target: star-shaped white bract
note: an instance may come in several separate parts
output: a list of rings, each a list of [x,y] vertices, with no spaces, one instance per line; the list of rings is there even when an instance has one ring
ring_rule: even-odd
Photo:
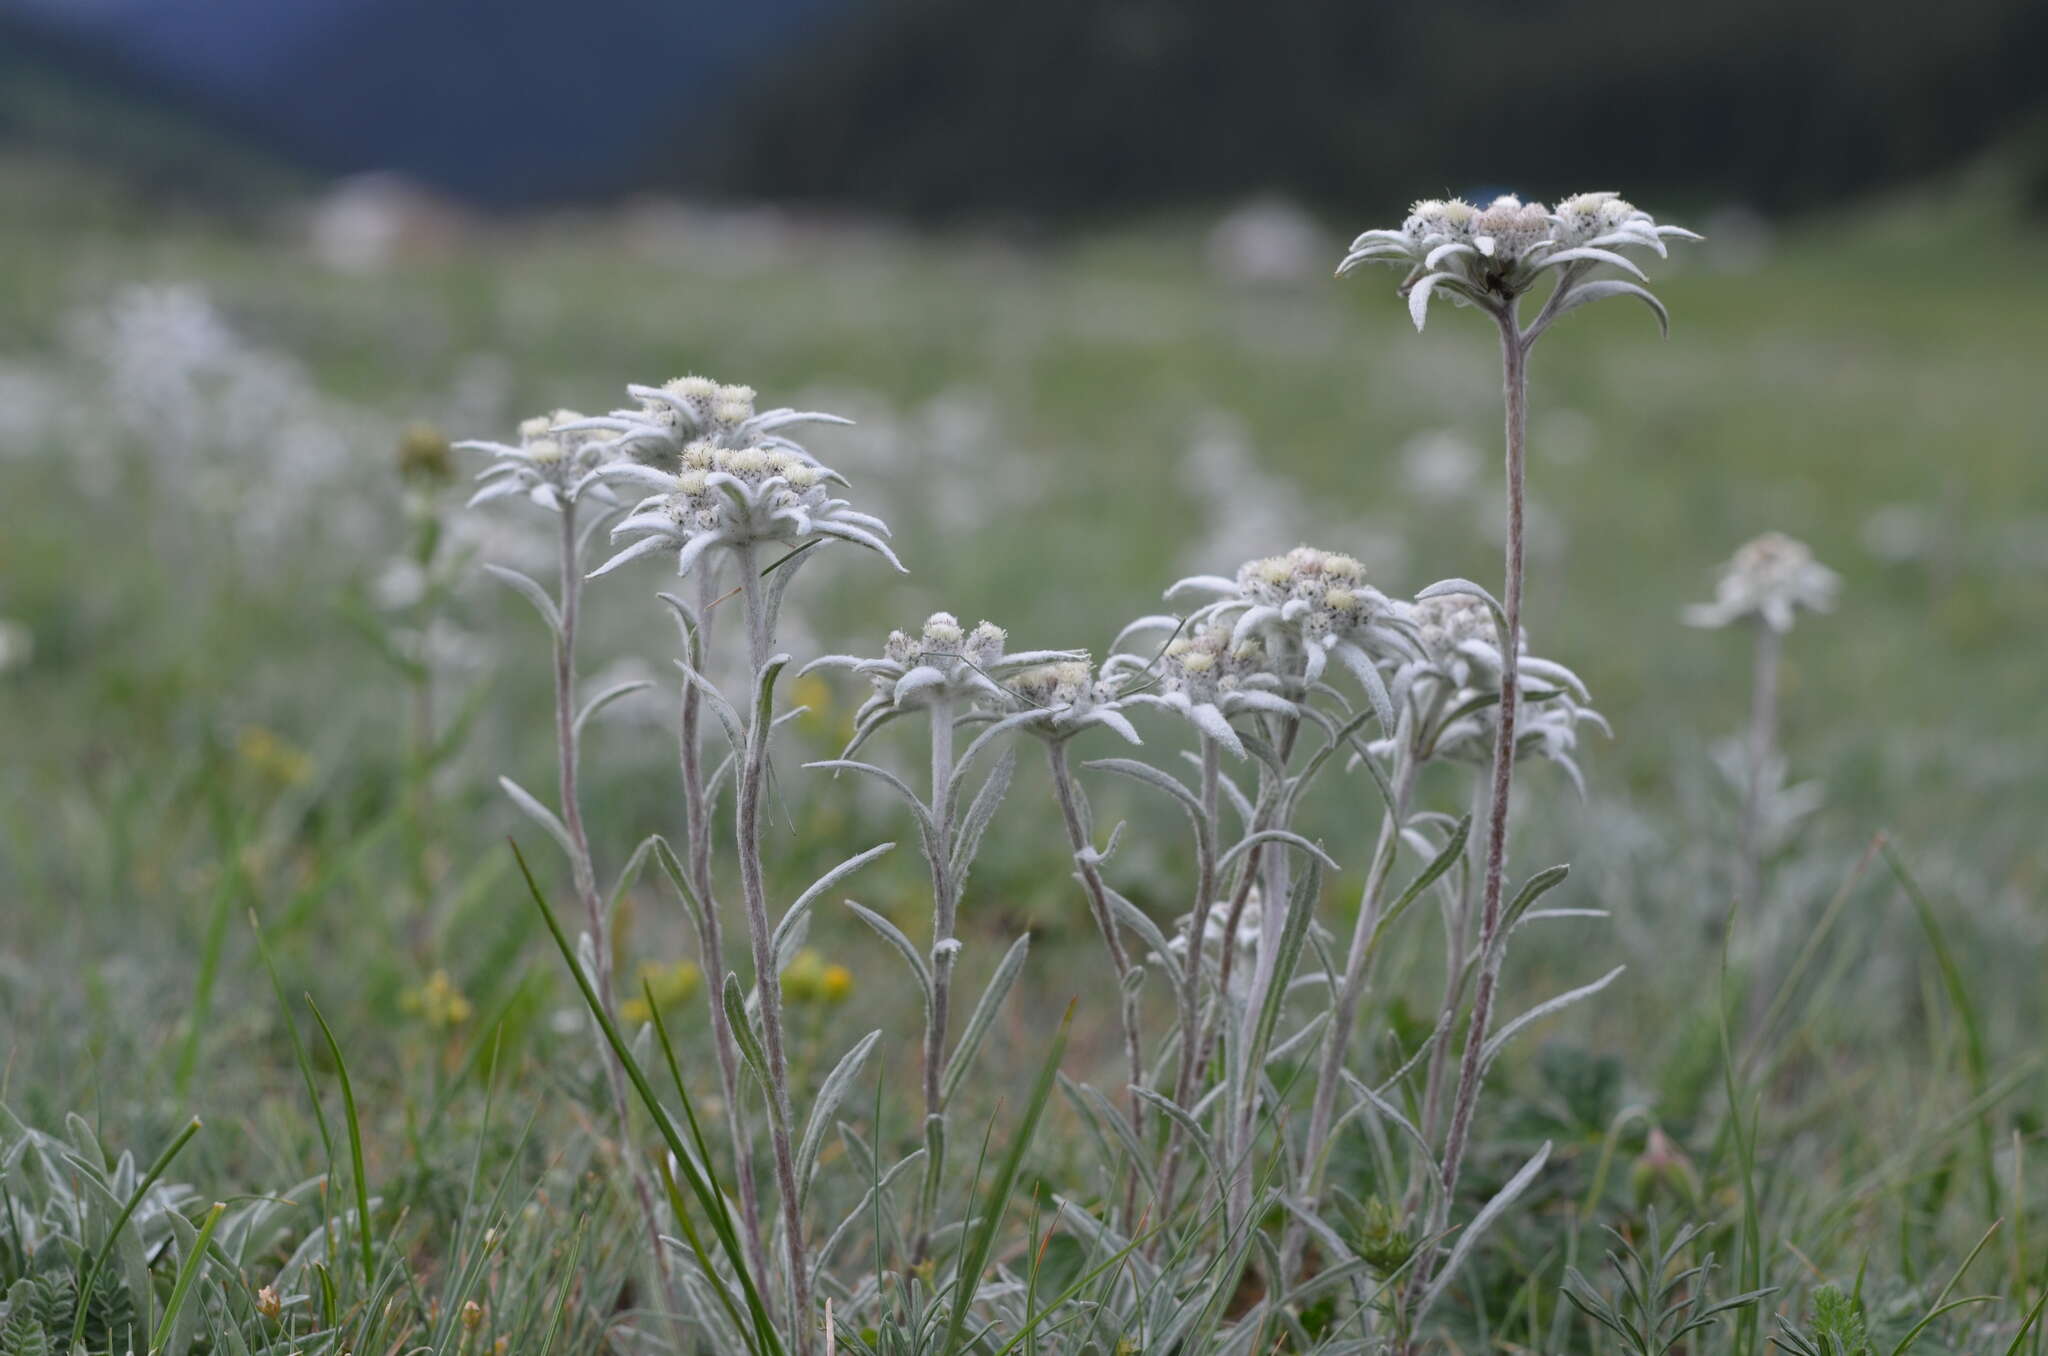
[[[476,477],[483,484],[467,502],[471,506],[522,493],[538,506],[555,512],[590,491],[609,503],[613,499],[594,473],[608,459],[600,436],[579,427],[584,417],[572,410],[558,410],[549,415],[527,419],[519,425],[519,445],[471,439],[453,444],[458,449],[487,452],[494,460]]]
[[[1016,700],[1005,684],[1009,677],[1047,665],[1086,659],[1083,652],[1042,650],[1006,654],[1007,632],[985,620],[969,631],[951,613],[933,613],[916,635],[893,630],[878,658],[831,654],[809,662],[801,672],[827,667],[846,668],[869,679],[875,692],[855,713],[855,731],[846,751],[849,755],[881,725],[903,715],[943,705],[957,717],[999,718],[1015,709]]]
[[[1267,714],[1289,718],[1302,718],[1305,708],[1278,693],[1283,680],[1273,671],[1267,649],[1257,636],[1235,641],[1231,620],[1219,617],[1192,623],[1168,616],[1146,617],[1126,628],[1118,643],[1139,633],[1165,631],[1173,636],[1156,655],[1114,654],[1103,665],[1103,675],[1119,682],[1124,705],[1146,705],[1173,712],[1240,759],[1248,754],[1231,721],[1236,715]]]
[[[693,375],[673,379],[659,387],[628,385],[628,393],[639,402],[637,408],[616,410],[607,415],[577,421],[574,430],[598,434],[607,460],[632,460],[671,470],[682,470],[682,454],[693,443],[702,442],[733,450],[754,447],[782,450],[811,461],[810,452],[783,431],[804,423],[849,425],[852,421],[833,414],[781,408],[757,411],[755,389],[744,385],[723,385],[709,378]]]
[[[1663,224],[1611,191],[1576,194],[1553,210],[1506,194],[1483,208],[1459,199],[1418,201],[1400,228],[1368,230],[1357,237],[1336,271],[1342,277],[1364,262],[1403,265],[1410,270],[1400,286],[1418,330],[1424,326],[1429,298],[1438,291],[1493,309],[1531,290],[1548,274],[1555,274],[1560,291],[1553,312],[1622,292],[1648,302],[1663,320],[1662,304],[1635,283],[1607,279],[1580,291],[1593,269],[1611,266],[1639,282],[1648,281],[1640,266],[1620,251],[1639,247],[1665,257],[1665,238],[1699,239],[1695,232]]]
[[[1301,546],[1281,555],[1252,560],[1241,566],[1234,579],[1201,575],[1179,581],[1166,593],[1169,599],[1187,594],[1208,595],[1214,599],[1192,614],[1192,621],[1228,620],[1234,645],[1258,638],[1280,672],[1286,673],[1298,663],[1300,682],[1309,687],[1321,681],[1330,659],[1335,658],[1357,679],[1389,726],[1392,722],[1392,698],[1377,665],[1380,659],[1402,660],[1416,654],[1401,607],[1365,582],[1366,568],[1352,556]]]
[[[1497,727],[1503,665],[1497,623],[1489,605],[1467,594],[1443,594],[1419,600],[1409,609],[1421,655],[1398,672],[1396,682],[1416,719],[1439,722],[1426,736],[1431,754],[1483,764],[1490,757]],[[1578,725],[1590,724],[1610,734],[1606,720],[1590,706],[1588,690],[1577,675],[1563,665],[1529,654],[1525,642],[1518,657],[1516,758],[1541,757],[1559,764],[1583,791],[1583,778],[1575,759]],[[1391,753],[1394,741],[1384,738],[1371,745],[1375,753]]]
[[[647,555],[673,551],[679,574],[686,574],[712,549],[777,544],[793,547],[817,539],[843,540],[879,553],[900,571],[904,568],[886,542],[890,530],[879,518],[853,510],[848,501],[831,496],[828,487],[845,479],[799,452],[762,445],[729,449],[703,440],[688,444],[678,453],[679,468],[673,472],[640,462],[612,462],[596,473],[608,482],[631,484],[653,492],[611,530],[612,541],[628,543],[592,574],[594,578]]]
[[[1005,720],[1049,740],[1060,741],[1091,727],[1109,728],[1133,745],[1143,742],[1122,710],[1121,682],[1098,672],[1085,652],[1017,671],[1004,683],[1014,710]]]
[[[1807,545],[1782,533],[1769,532],[1745,544],[1723,568],[1714,602],[1688,607],[1684,615],[1688,625],[1719,628],[1750,617],[1781,634],[1790,630],[1800,609],[1816,612],[1831,611],[1840,585],[1839,575],[1818,562]]]

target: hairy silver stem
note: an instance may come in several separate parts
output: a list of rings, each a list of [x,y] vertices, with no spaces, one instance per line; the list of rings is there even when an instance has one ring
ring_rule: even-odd
[[[1747,778],[1741,823],[1738,865],[1738,900],[1744,907],[1754,907],[1759,901],[1762,873],[1763,802],[1767,769],[1775,753],[1779,668],[1782,645],[1779,631],[1759,619],[1756,624],[1751,710],[1747,743]]]
[[[1129,981],[1132,967],[1101,874],[1090,850],[1093,846],[1080,809],[1063,739],[1048,740],[1047,752],[1051,776],[1091,913],[1105,943],[1118,984],[1120,1024],[1128,1073],[1128,1116],[1134,1132],[1142,1139],[1146,1122],[1143,1099],[1134,1091],[1144,1083],[1144,1068],[1139,1026],[1138,996]],[[1125,1222],[1128,1229],[1134,1216],[1136,1177],[1134,1173],[1127,1184]]]
[[[1186,937],[1179,1019],[1179,1061],[1172,1098],[1177,1105],[1188,1110],[1197,1070],[1203,1062],[1200,999],[1201,961],[1206,919],[1216,884],[1216,828],[1220,790],[1220,747],[1212,737],[1200,736],[1201,765],[1199,791],[1201,813],[1195,824],[1197,859],[1197,883]],[[1154,1210],[1162,1227],[1171,1216],[1179,1167],[1184,1148],[1184,1135],[1177,1120],[1169,1123]],[[1155,1237],[1155,1246],[1166,1235],[1163,1226]]]
[[[559,611],[561,622],[554,649],[555,710],[558,762],[558,794],[564,826],[570,838],[572,883],[583,908],[593,959],[592,983],[600,1001],[608,1010],[613,1002],[611,941],[605,909],[597,888],[594,864],[580,808],[578,777],[580,751],[576,719],[577,683],[575,651],[582,573],[579,560],[575,501],[569,499],[558,514]],[[600,1041],[600,1061],[605,1073],[612,1113],[622,1140],[622,1153],[660,1278],[672,1288],[673,1282],[648,1174],[631,1147],[631,1122],[623,1071],[617,1056]]]
[[[1484,1071],[1482,1057],[1504,954],[1500,936],[1504,863],[1515,749],[1525,540],[1524,505],[1527,409],[1527,344],[1520,333],[1512,301],[1496,312],[1502,352],[1505,412],[1507,529],[1500,694],[1493,757],[1479,926],[1479,971],[1439,1174],[1441,1190],[1430,1234],[1438,1233],[1448,1218],[1468,1144]],[[1419,1297],[1433,1276],[1435,1253],[1418,1262],[1408,1285],[1409,1300]]]
[[[759,1194],[740,1083],[737,1044],[723,1003],[724,943],[712,865],[713,809],[707,794],[702,761],[702,693],[695,683],[683,682],[681,692],[679,761],[686,813],[686,875],[697,900],[696,928],[703,960],[711,1028],[733,1159],[747,1256],[757,1275],[769,1274],[760,1219]],[[709,646],[710,607],[715,595],[716,574],[708,565],[698,574],[697,619],[690,664],[701,673],[705,669]]]
[[[791,1336],[798,1356],[809,1356],[815,1346],[811,1323],[809,1266],[802,1224],[790,1126],[793,1118],[786,1059],[779,972],[774,959],[761,853],[761,811],[767,773],[771,694],[763,691],[773,638],[773,621],[764,607],[760,577],[752,545],[742,545],[733,551],[741,577],[755,693],[738,785],[736,827],[742,889],[755,970],[755,986],[768,1072],[771,1139],[783,1217],[791,1311]]]
[[[929,712],[931,785],[929,808],[932,826],[926,852],[933,893],[932,991],[923,1043],[923,1087],[928,1155],[913,1256],[920,1263],[927,1254],[943,1164],[943,1117],[942,1078],[954,956],[953,942],[957,910],[957,892],[950,861],[954,764],[954,715],[950,699],[934,699]],[[939,1131],[938,1139],[931,1136],[935,1125]]]

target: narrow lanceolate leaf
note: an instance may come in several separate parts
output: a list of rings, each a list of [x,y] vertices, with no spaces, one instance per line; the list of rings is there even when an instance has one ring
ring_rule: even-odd
[[[841,1059],[821,1085],[812,1106],[797,1154],[796,1176],[800,1201],[807,1199],[821,1148],[838,1108],[850,1091],[882,1033],[878,1029],[864,1037]]]
[[[778,972],[787,967],[797,947],[795,931],[820,897],[839,882],[892,849],[894,843],[882,843],[842,862],[817,879],[799,896],[775,927],[771,943],[771,954],[776,957]]]
[[[736,973],[728,971],[721,995],[727,1019],[742,1055],[764,1089],[772,1088],[768,1070],[768,1062],[747,1014],[744,994]],[[772,1115],[777,1107],[777,1099],[771,1096],[767,1099]]]
[[[932,1001],[932,977],[929,965],[915,944],[886,918],[852,900],[846,900],[845,904],[862,921],[898,951],[912,971],[924,1001],[928,1006]]]
[[[493,564],[487,564],[483,567],[492,576],[521,595],[535,608],[554,635],[559,638],[563,631],[563,619],[555,601],[537,581],[517,570]]]
[[[1279,941],[1279,950],[1269,986],[1256,1021],[1245,1064],[1250,1071],[1263,1069],[1265,1055],[1285,1004],[1288,989],[1300,959],[1315,906],[1320,894],[1322,871],[1320,860],[1313,857],[1295,886]]]
[[[1553,319],[1589,303],[1611,297],[1626,296],[1637,298],[1650,307],[1657,319],[1661,334],[1668,338],[1669,326],[1669,313],[1659,299],[1641,285],[1621,280],[1598,280],[1580,284],[1573,288],[1553,314]]]
[[[963,883],[987,829],[1009,788],[1017,761],[1015,746],[1005,750],[976,794],[956,833],[950,851],[948,870],[955,890]]]
[[[589,700],[574,720],[574,729],[579,735],[590,720],[604,708],[620,698],[653,686],[651,680],[633,680],[617,684],[602,691]]]
[[[1503,915],[1503,935],[1516,924],[1533,904],[1550,890],[1563,883],[1569,874],[1569,864],[1558,864],[1537,873],[1528,880],[1512,899]]]
[[[1420,333],[1425,327],[1428,304],[1435,289],[1439,284],[1455,280],[1456,275],[1446,272],[1437,272],[1425,275],[1410,288],[1408,295],[1409,313],[1416,328]]]
[[[1458,1236],[1457,1241],[1432,1282],[1422,1296],[1408,1321],[1417,1325],[1455,1279],[1466,1258],[1486,1232],[1513,1204],[1535,1179],[1547,1161],[1553,1145],[1548,1140],[1523,1167],[1480,1211]]]
[[[1508,1041],[1530,1025],[1603,990],[1622,974],[1626,966],[1617,966],[1599,980],[1557,996],[1536,1005],[1496,1032],[1482,1048],[1480,1066],[1482,1070],[1488,1067]]]
[[[1531,1184],[1550,1157],[1550,1141],[1546,1140],[1517,1174],[1510,1179],[1464,1228],[1429,1288],[1423,1292],[1408,1323],[1418,1323],[1442,1297],[1481,1238]]]
[[[1469,815],[1462,817],[1441,851],[1409,885],[1377,923],[1368,942],[1369,947],[1376,947],[1379,940],[1399,917],[1406,911],[1421,894],[1463,856],[1471,825],[1471,819]]]
[[[1028,933],[1018,937],[1005,954],[964,1027],[953,1052],[946,1062],[942,1079],[941,1105],[948,1103],[971,1065],[1001,1005],[1020,973],[1028,953],[1030,938]]]
[[[502,789],[525,814],[550,833],[562,848],[573,856],[575,851],[569,832],[559,817],[536,798],[508,777],[500,776],[498,780]]]

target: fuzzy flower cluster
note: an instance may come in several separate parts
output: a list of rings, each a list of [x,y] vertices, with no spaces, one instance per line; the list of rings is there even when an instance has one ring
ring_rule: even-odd
[[[1256,635],[1238,639],[1229,618],[1211,617],[1175,635],[1152,660],[1128,653],[1114,655],[1104,664],[1104,675],[1120,685],[1125,703],[1152,706],[1175,714],[1239,758],[1248,756],[1241,739],[1229,723],[1234,716],[1261,713],[1297,718],[1302,708],[1274,690],[1281,686],[1264,643]],[[1182,625],[1173,618],[1149,618],[1126,629],[1125,635],[1163,623],[1177,629]],[[1149,677],[1151,686],[1140,687]]]
[[[1256,883],[1249,888],[1234,933],[1228,933],[1230,900],[1215,900],[1203,915],[1203,955],[1219,963],[1225,944],[1231,945],[1237,953],[1233,968],[1232,983],[1233,996],[1241,1000],[1249,988],[1264,930],[1263,891]],[[1185,957],[1188,945],[1190,914],[1177,917],[1167,948],[1175,962]],[[1309,928],[1319,941],[1327,942],[1331,934],[1320,924],[1312,921]]]
[[[629,543],[591,574],[595,578],[642,556],[674,551],[679,575],[688,573],[707,551],[719,547],[738,549],[763,544],[795,545],[816,537],[844,540],[877,552],[898,569],[904,569],[886,542],[890,530],[879,518],[853,510],[847,501],[832,496],[829,487],[845,479],[797,450],[764,444],[728,447],[700,438],[680,448],[675,471],[640,462],[611,462],[596,472],[608,481],[632,484],[652,492],[612,529],[612,541]]]
[[[1336,657],[1371,690],[1379,684],[1373,653],[1405,653],[1412,650],[1401,623],[1400,609],[1378,590],[1365,583],[1365,567],[1352,556],[1301,546],[1281,555],[1257,559],[1242,565],[1233,581],[1199,576],[1176,584],[1168,596],[1187,591],[1216,591],[1223,595],[1196,615],[1231,620],[1234,643],[1257,636],[1281,662],[1300,657],[1304,683],[1319,681],[1331,657]]]
[[[1368,230],[1357,237],[1337,270],[1341,277],[1363,263],[1390,263],[1410,268],[1400,290],[1409,297],[1415,324],[1421,329],[1430,293],[1440,288],[1463,300],[1494,306],[1528,292],[1550,271],[1558,271],[1560,287],[1568,287],[1594,268],[1605,264],[1642,281],[1646,275],[1620,250],[1639,247],[1666,256],[1665,238],[1699,239],[1691,230],[1661,223],[1614,192],[1602,191],[1574,195],[1552,209],[1505,194],[1483,208],[1460,199],[1418,201],[1400,228]]]
[[[850,420],[831,414],[780,407],[762,411],[756,408],[757,393],[751,386],[722,384],[701,375],[677,377],[659,387],[629,385],[627,392],[639,402],[638,407],[576,422],[575,429],[601,436],[601,448],[608,460],[628,459],[672,471],[682,469],[688,449],[697,442],[731,450],[758,447],[783,450],[808,461],[810,453],[782,430],[804,423],[850,424]]]
[[[1015,675],[1062,663],[1087,661],[1083,652],[1041,650],[1006,653],[1008,638],[1005,630],[985,620],[970,630],[951,613],[933,613],[916,634],[892,630],[879,657],[865,658],[849,655],[825,655],[804,666],[804,673],[827,667],[845,668],[870,679],[874,694],[856,711],[854,736],[848,750],[859,745],[881,723],[916,710],[943,705],[957,714],[1002,715],[1014,709],[1015,699],[1005,682]]]
[[[1799,609],[1823,613],[1832,609],[1840,582],[1838,574],[1817,562],[1808,545],[1783,534],[1771,531],[1743,545],[1723,569],[1714,602],[1690,606],[1685,613],[1687,624],[1703,627],[1721,627],[1752,617],[1779,633],[1789,632]]]
[[[1503,665],[1499,631],[1489,606],[1468,594],[1445,594],[1416,601],[1410,612],[1422,657],[1404,668],[1396,678],[1414,712],[1434,726],[1430,746],[1441,756],[1481,762],[1490,757],[1496,732]],[[1583,779],[1575,760],[1578,726],[1587,723],[1609,733],[1605,719],[1591,707],[1589,693],[1580,678],[1565,666],[1530,654],[1522,637],[1518,656],[1516,757],[1540,757],[1558,764],[1583,788]],[[1392,750],[1392,740],[1381,740],[1374,750]]]
[[[1132,744],[1142,743],[1136,731],[1121,711],[1123,682],[1117,677],[1099,672],[1089,656],[1060,659],[1018,671],[1005,684],[1016,710],[1010,719],[1050,740],[1060,740],[1091,726],[1108,727]]]
[[[518,446],[491,441],[471,440],[453,444],[458,449],[488,452],[494,460],[476,477],[483,485],[469,498],[470,507],[522,492],[542,508],[558,511],[594,488],[599,497],[611,501],[610,493],[598,482],[609,453],[604,437],[586,427],[584,417],[573,410],[561,409],[520,422]]]

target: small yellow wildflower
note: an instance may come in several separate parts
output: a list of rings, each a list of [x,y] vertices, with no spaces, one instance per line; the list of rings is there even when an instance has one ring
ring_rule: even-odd
[[[297,786],[309,780],[313,771],[313,762],[309,754],[293,745],[275,732],[260,726],[242,728],[237,739],[237,753],[242,763],[263,780],[283,786]]]
[[[686,1002],[696,994],[701,986],[702,972],[693,961],[683,959],[667,964],[652,962],[642,964],[638,969],[639,991],[620,1003],[620,1016],[628,1022],[636,1024],[650,1022],[653,1016],[645,995],[651,992],[655,1002],[664,1013]]]
[[[467,1022],[473,1015],[473,1005],[461,991],[445,969],[436,969],[424,984],[406,994],[401,1000],[402,1010],[422,1017],[432,1028],[451,1028]]]
[[[843,1002],[850,996],[853,988],[853,978],[849,969],[841,964],[830,964],[825,967],[818,979],[818,995],[824,1003],[835,1004]]]

